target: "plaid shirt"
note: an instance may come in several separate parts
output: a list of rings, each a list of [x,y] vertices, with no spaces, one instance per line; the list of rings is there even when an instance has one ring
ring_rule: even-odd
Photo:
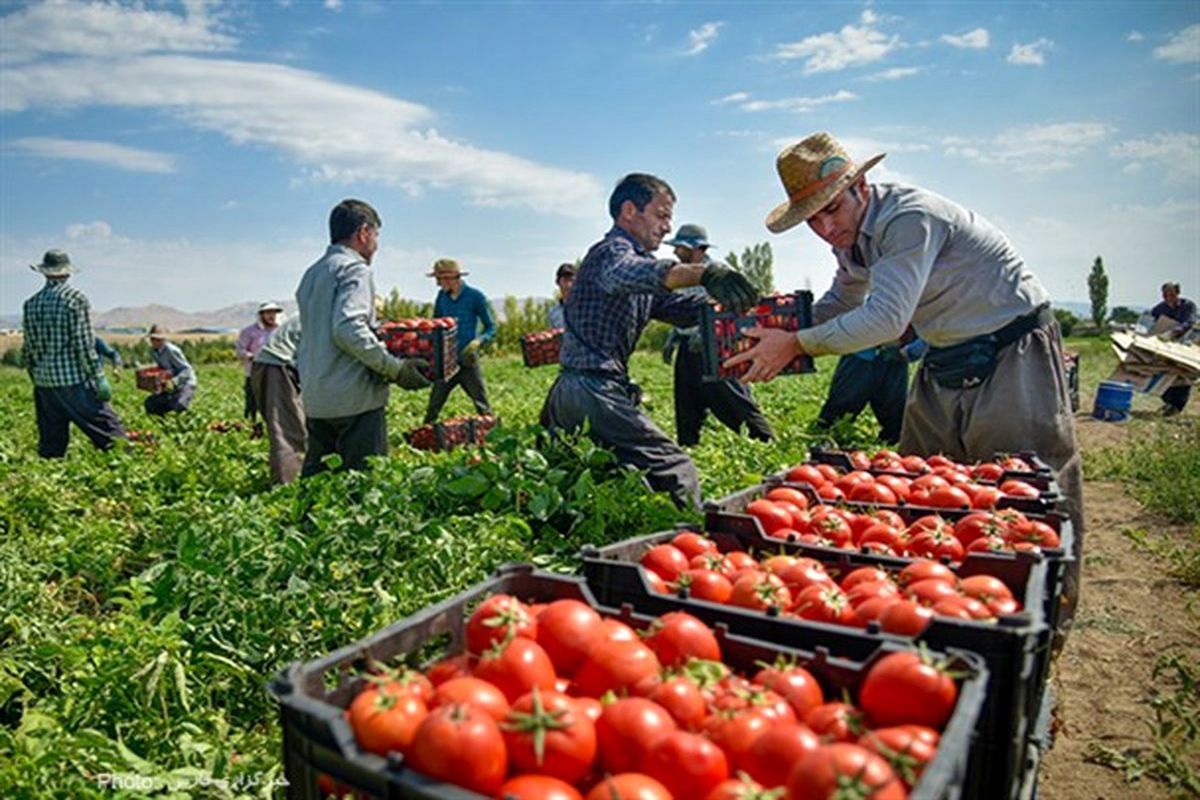
[[[568,369],[597,370],[623,376],[627,374],[628,360],[645,325],[653,318],[684,327],[696,324],[704,297],[674,292],[663,285],[666,275],[677,261],[654,259],[622,229],[614,226],[603,239],[592,247],[583,261],[564,307],[566,327],[561,352],[561,364]]]
[[[90,305],[84,294],[65,280],[47,280],[44,287],[24,303],[23,310],[23,359],[34,385],[38,387],[62,387],[80,384],[96,378],[101,372],[95,349],[95,338],[90,320]]]

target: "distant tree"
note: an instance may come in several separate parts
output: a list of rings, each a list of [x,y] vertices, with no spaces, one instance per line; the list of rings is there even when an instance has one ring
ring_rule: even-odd
[[[383,306],[382,321],[392,321],[411,318],[428,317],[432,312],[432,303],[418,301],[402,297],[396,288],[393,288],[384,302]]]
[[[731,267],[745,276],[762,295],[768,295],[774,292],[773,273],[773,253],[769,242],[762,243],[746,248],[740,258],[734,253],[728,253],[727,262]]]
[[[1126,306],[1115,306],[1112,310],[1109,316],[1109,322],[1116,324],[1135,324],[1140,318],[1140,313]]]
[[[1107,303],[1109,280],[1105,272],[1102,257],[1096,256],[1093,266],[1088,278],[1089,297],[1091,304],[1091,314],[1093,322],[1099,331],[1103,331],[1105,319],[1107,315]]]
[[[1058,308],[1054,310],[1054,314],[1060,325],[1061,333],[1063,337],[1070,336],[1076,325],[1080,320],[1077,316],[1067,309]]]

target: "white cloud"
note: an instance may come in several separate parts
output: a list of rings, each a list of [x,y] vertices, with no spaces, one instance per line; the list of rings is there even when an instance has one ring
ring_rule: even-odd
[[[716,100],[712,101],[712,105],[721,105],[744,102],[750,98],[749,92],[739,91],[730,94]]]
[[[773,111],[777,110],[804,113],[827,104],[858,100],[859,96],[846,90],[839,90],[834,94],[815,97],[800,97],[784,98],[773,100],[751,100],[748,95],[744,98],[737,101],[740,109],[747,112]]]
[[[953,35],[947,34],[940,37],[941,41],[957,48],[968,49],[984,49],[988,47],[990,43],[990,36],[987,29],[980,27],[960,35]]]
[[[166,173],[175,172],[174,158],[169,154],[148,150],[133,148],[103,141],[76,140],[48,137],[26,137],[13,140],[10,144],[13,148],[42,158],[85,161],[137,172]]]
[[[1200,178],[1200,135],[1192,133],[1174,132],[1156,134],[1147,138],[1122,141],[1109,150],[1112,157],[1130,161],[1123,169],[1127,172],[1138,172],[1149,162],[1162,167],[1168,180],[1180,182],[1193,182]]]
[[[1125,41],[1132,42],[1140,42],[1144,40],[1144,36],[1139,30],[1130,30],[1125,37]]]
[[[864,79],[871,82],[892,81],[910,77],[924,71],[925,67],[921,66],[913,67],[900,67],[892,68],[866,76]]]
[[[77,56],[118,56],[157,52],[215,52],[229,50],[237,43],[235,39],[217,29],[204,4],[188,3],[186,16],[136,7],[122,7],[114,4],[73,0],[60,0],[31,6],[3,17],[3,35],[0,39],[0,64],[23,63],[47,54],[65,54]]]
[[[100,220],[88,223],[77,223],[66,226],[65,233],[67,238],[73,240],[101,240],[113,238],[112,227],[106,222]]]
[[[805,59],[804,73],[808,74],[835,71],[876,62],[902,46],[901,36],[885,34],[874,27],[882,19],[874,12],[867,8],[862,14],[860,26],[849,24],[837,32],[829,32],[807,37],[798,42],[779,44],[770,58],[783,61]]]
[[[719,21],[717,22],[706,22],[698,29],[693,30],[688,33],[689,45],[684,55],[697,55],[706,50],[717,38],[719,34],[719,29],[726,23]]]
[[[343,0],[324,0],[324,8],[333,11],[340,11],[343,7]]]
[[[1045,52],[1053,47],[1053,41],[1045,38],[1040,38],[1036,41],[1026,44],[1014,44],[1006,59],[1008,63],[1016,65],[1033,66],[1043,66],[1045,62]]]
[[[1000,166],[1018,173],[1040,174],[1068,169],[1073,165],[1074,159],[1107,137],[1114,130],[1106,124],[1093,122],[1068,122],[1007,129],[991,138],[944,137],[941,141],[946,155],[969,160],[985,165]]]
[[[1180,31],[1171,34],[1167,44],[1156,48],[1153,52],[1155,58],[1175,63],[1189,63],[1200,62],[1200,24],[1193,24]]]

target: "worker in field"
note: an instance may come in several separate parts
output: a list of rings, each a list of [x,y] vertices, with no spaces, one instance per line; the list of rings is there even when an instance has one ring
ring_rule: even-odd
[[[910,326],[899,340],[841,356],[834,371],[826,400],[818,414],[818,428],[827,429],[844,417],[856,418],[869,404],[880,426],[879,439],[894,446],[899,442],[909,383],[909,364],[919,360],[928,348],[927,344],[913,333]]]
[[[565,303],[575,279],[577,272],[577,267],[574,263],[564,262],[557,268],[555,280],[558,291],[558,302],[550,308],[548,313],[550,328],[555,329],[562,329],[564,325],[564,313]]]
[[[171,412],[182,412],[189,408],[198,384],[195,371],[178,345],[169,341],[165,332],[156,324],[151,326],[147,335],[150,344],[152,356],[157,366],[170,372],[171,376],[158,392],[150,395],[144,400],[144,407],[147,414],[163,416]]]
[[[95,338],[95,350],[101,366],[103,366],[105,359],[109,361],[114,369],[121,369],[123,366],[123,359],[119,352],[102,338],[98,334]]]
[[[278,318],[284,309],[276,303],[269,301],[258,305],[256,321],[240,331],[235,350],[244,372],[244,417],[252,422],[256,421],[258,409],[251,383],[252,364],[256,355],[278,326]]]
[[[253,360],[250,379],[256,405],[262,415],[269,446],[269,466],[272,482],[279,484],[289,483],[299,475],[303,465],[307,444],[304,409],[301,401],[299,375],[295,363],[295,355],[301,333],[299,317],[293,316],[277,326],[269,338],[258,350]]]
[[[1051,311],[1049,295],[1001,231],[974,212],[921,188],[898,184],[868,184],[865,175],[884,155],[856,165],[833,136],[819,132],[780,152],[776,166],[788,199],[769,214],[765,225],[777,234],[803,223],[832,247],[837,266],[832,286],[814,306],[814,327],[796,332],[761,329],[745,331],[757,344],[726,363],[753,362],[744,378],[749,381],[769,380],[798,355],[848,354],[898,339],[908,323],[930,346],[910,390],[898,449],[905,453],[942,454],[967,462],[1017,450],[1033,450],[1057,470],[1075,532],[1074,555],[1065,596],[1068,626],[1078,589],[1078,570],[1083,534],[1081,467],[1064,369],[1059,327]]]
[[[592,439],[613,451],[619,461],[644,471],[652,488],[669,493],[679,506],[699,508],[700,493],[696,467],[684,450],[658,427],[640,408],[641,391],[628,375],[628,360],[642,331],[651,318],[683,326],[695,325],[705,298],[677,294],[676,288],[703,285],[711,297],[727,307],[743,310],[755,304],[757,293],[745,277],[720,264],[683,264],[671,259],[657,259],[651,255],[670,231],[676,195],[669,185],[659,177],[637,173],[624,176],[611,194],[608,207],[613,224],[602,240],[592,246],[582,263],[566,301],[560,373],[548,395],[541,417],[542,424],[553,430],[577,431],[585,426]]]
[[[67,282],[75,270],[67,253],[60,250],[46,251],[41,263],[30,267],[45,278],[44,286],[24,303],[22,361],[33,383],[39,457],[58,458],[66,454],[72,422],[81,429],[98,449],[108,449],[116,438],[126,438],[125,428],[110,404],[112,388],[96,355],[94,334],[90,319],[90,305],[84,293]]]
[[[715,381],[704,381],[700,331],[697,325],[685,328],[672,328],[663,349],[663,360],[669,365],[674,358],[674,403],[677,441],[684,446],[692,446],[699,443],[702,426],[709,410],[731,430],[740,431],[744,424],[750,437],[762,441],[769,441],[772,437],[771,428],[754,399],[748,386],[733,378]],[[706,228],[695,224],[680,225],[673,238],[663,242],[673,247],[675,256],[684,264],[711,264],[708,252],[710,245]],[[708,296],[702,285],[677,290],[706,300]]]
[[[346,469],[364,469],[369,456],[387,455],[386,409],[390,382],[412,391],[430,385],[420,371],[428,363],[420,359],[396,359],[375,335],[374,286],[371,263],[379,245],[381,218],[375,209],[361,200],[345,199],[332,209],[329,219],[330,244],[324,255],[307,269],[296,291],[302,335],[295,349],[295,359],[306,418],[307,448],[301,474],[308,477],[326,469],[325,456],[337,454]]]
[[[472,400],[478,415],[490,415],[492,411],[489,403],[480,360],[480,349],[496,335],[496,324],[490,303],[481,291],[466,284],[462,279],[468,273],[462,271],[458,262],[450,257],[436,260],[427,277],[434,277],[439,289],[434,303],[433,318],[452,317],[457,322],[456,345],[459,369],[449,380],[434,382],[424,420],[425,425],[436,421],[451,392],[456,386],[460,386]]]
[[[1162,301],[1153,307],[1151,314],[1156,323],[1162,317],[1177,323],[1165,332],[1164,337],[1175,341],[1181,339],[1190,332],[1197,321],[1196,303],[1182,296],[1180,283],[1168,282],[1162,285],[1161,290]],[[1191,385],[1186,383],[1170,387],[1162,394],[1163,404],[1161,412],[1164,416],[1172,416],[1183,411],[1190,397]]]

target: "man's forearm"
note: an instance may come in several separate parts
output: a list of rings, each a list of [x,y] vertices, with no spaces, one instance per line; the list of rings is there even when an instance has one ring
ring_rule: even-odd
[[[674,289],[699,285],[704,271],[708,265],[704,264],[686,264],[680,263],[673,266],[667,274],[664,280],[664,287]]]

